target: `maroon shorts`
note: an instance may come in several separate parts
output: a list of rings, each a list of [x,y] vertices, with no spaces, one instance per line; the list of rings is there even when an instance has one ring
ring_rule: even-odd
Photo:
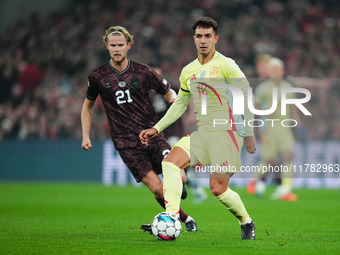
[[[149,145],[147,146],[141,145],[133,148],[119,149],[118,151],[122,159],[127,166],[137,182],[141,182],[142,179],[148,172],[153,170],[157,174],[161,174],[162,170],[161,163],[165,156],[171,151],[171,147],[168,143],[165,138],[160,136],[149,141]]]

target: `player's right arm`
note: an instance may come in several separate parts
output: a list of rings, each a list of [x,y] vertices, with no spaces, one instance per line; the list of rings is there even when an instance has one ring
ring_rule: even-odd
[[[97,80],[96,79],[92,73],[91,73],[88,78],[88,87],[87,89],[85,101],[84,101],[81,113],[82,136],[83,138],[81,147],[85,150],[89,151],[92,147],[92,145],[89,136],[90,132],[90,128],[92,121],[93,111],[93,107],[96,99],[99,93]]]
[[[92,147],[92,146],[89,135],[90,133],[90,128],[92,120],[93,112],[94,101],[91,101],[87,99],[85,99],[82,109],[81,114],[82,135],[83,139],[82,140],[82,149],[89,151]]]
[[[188,106],[188,104],[190,100],[190,94],[191,93],[180,90],[178,94],[178,96],[174,103],[172,104],[166,113],[163,117],[155,126],[150,129],[142,130],[139,136],[140,139],[142,143],[147,145],[149,140],[153,138],[173,123],[179,119],[186,110]]]
[[[155,126],[149,129],[142,130],[139,135],[140,140],[142,143],[147,145],[149,140],[155,137],[173,123],[181,117],[186,110],[190,101],[191,94],[187,84],[187,78],[185,78],[190,76],[185,75],[185,68],[184,68],[179,78],[181,86],[179,92],[175,101],[170,107],[162,119],[158,121]]]

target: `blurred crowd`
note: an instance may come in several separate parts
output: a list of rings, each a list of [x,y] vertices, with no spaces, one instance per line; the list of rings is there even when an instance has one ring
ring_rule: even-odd
[[[129,58],[142,63],[156,63],[168,80],[178,89],[178,78],[182,68],[196,57],[191,26],[195,17],[204,15],[214,17],[220,24],[220,40],[217,46],[217,50],[235,60],[248,77],[258,77],[254,66],[255,58],[258,54],[266,53],[282,59],[286,66],[286,75],[294,77],[331,78],[333,82],[328,86],[323,85],[310,87],[312,98],[307,107],[313,114],[312,118],[305,117],[297,133],[298,139],[340,139],[340,119],[339,112],[340,82],[336,80],[340,75],[340,44],[338,39],[340,35],[340,23],[339,6],[335,0],[315,1],[310,0],[290,1],[266,0],[235,0],[231,1],[215,0],[196,0],[180,1],[150,0],[128,1],[76,1],[58,11],[47,15],[33,14],[29,20],[19,21],[2,31],[0,38],[0,114],[0,139],[81,139],[80,113],[87,86],[87,75],[96,67],[110,59],[101,36],[111,25],[120,25],[126,27],[135,37],[135,42],[129,52]],[[108,138],[106,117],[99,97],[96,102],[95,117],[91,129],[91,138],[102,140]],[[175,132],[179,137],[189,130],[176,128]],[[188,118],[182,118],[183,126],[186,126]]]

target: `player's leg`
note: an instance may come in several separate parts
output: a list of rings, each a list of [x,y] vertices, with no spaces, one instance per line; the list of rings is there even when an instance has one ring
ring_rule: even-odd
[[[146,187],[153,193],[157,201],[161,199],[163,199],[163,185],[161,180],[157,174],[152,170],[150,170],[141,180]]]
[[[163,194],[163,184],[161,180],[157,174],[153,171],[151,169],[142,179],[142,181],[154,195],[158,203],[165,209],[165,202]],[[184,222],[187,220],[188,216],[180,207],[179,211],[181,220]]]
[[[292,192],[292,185],[294,174],[294,172],[288,170],[291,170],[291,166],[293,159],[293,153],[292,151],[288,151],[286,152],[281,153],[283,161],[283,166],[285,171],[282,172],[282,186],[285,192],[285,193],[280,196],[281,201],[282,200],[292,201],[296,201],[298,200],[298,196]]]
[[[182,193],[181,198],[182,200],[186,199],[187,195],[186,183],[187,185],[188,183],[188,181],[186,171],[185,172],[183,168],[181,171],[181,173],[183,185]],[[171,136],[166,139],[168,144],[172,147],[180,140],[180,137],[176,136]],[[165,134],[164,137],[167,137]],[[166,128],[165,132],[167,130]]]
[[[239,195],[229,187],[229,182],[231,175],[226,174],[224,173],[219,174],[225,176],[217,176],[216,174],[212,174],[209,181],[210,186],[211,190],[214,195],[237,219],[241,227],[241,239],[255,239],[255,226],[246,209]]]
[[[282,178],[282,185],[278,186],[272,197],[274,199],[278,199],[292,201],[297,201],[298,197],[292,193],[292,183],[294,175],[294,172],[291,172],[291,165],[293,161],[293,156],[294,146],[295,140],[291,129],[287,128],[281,128],[280,132],[281,136],[278,135],[278,149],[283,162],[282,168],[283,170],[281,174]]]
[[[255,195],[259,197],[263,197],[267,188],[268,178],[269,176],[270,178],[270,172],[268,169],[267,172],[262,175],[261,178],[257,179],[255,185]],[[273,167],[279,164],[276,157],[275,157],[271,159],[263,159],[261,164],[263,164],[259,166]],[[281,178],[280,173],[274,173],[274,177],[273,175],[274,180],[276,183],[280,183],[281,182]]]
[[[188,216],[184,220],[183,215],[184,211],[180,207],[180,203],[183,185],[182,182],[181,168],[182,169],[190,165],[190,159],[185,151],[179,147],[175,146],[171,152],[168,155],[162,162],[163,182],[163,188],[164,196],[166,211],[173,213],[179,213],[181,220],[185,223],[186,227],[186,231],[197,231],[197,224],[192,217]]]
[[[148,189],[153,193],[158,203],[162,205],[164,204],[163,189],[163,185],[161,180],[158,175],[153,169],[153,163],[150,159],[149,154],[146,150],[137,149],[136,147],[131,149],[127,149],[119,150],[119,153],[122,159],[127,166],[137,182],[141,182],[145,184]],[[159,167],[158,171],[160,174],[160,163],[163,157],[159,158]]]
[[[166,206],[166,211],[177,213],[179,210],[181,194],[182,194],[182,186],[183,188],[182,182],[181,169],[189,166],[190,162],[190,159],[186,152],[181,148],[176,145],[168,155],[162,162],[163,182],[164,195]]]
[[[158,175],[153,169],[153,164],[151,160],[147,151],[135,148],[130,149],[124,149],[118,151],[122,159],[127,166],[137,182],[141,182],[146,185],[146,186],[154,195],[157,201],[162,205],[162,200],[164,200],[163,195],[163,185],[161,180]],[[160,158],[159,165],[160,165],[161,160]]]
[[[182,200],[186,199],[187,195],[187,192],[185,184],[186,184],[188,180],[187,177],[186,172],[183,170],[185,169],[181,169],[181,174],[183,186],[181,197]]]
[[[262,197],[265,192],[266,188],[266,184],[268,176],[268,172],[263,172],[261,168],[263,166],[269,165],[268,164],[265,159],[266,153],[267,155],[265,146],[267,149],[270,144],[271,146],[272,141],[269,137],[268,139],[268,134],[269,130],[267,129],[261,133],[259,141],[260,141],[262,147],[261,154],[261,159],[257,166],[258,166],[260,171],[255,173],[255,174],[254,178],[249,181],[246,188],[248,194],[253,195],[258,195],[256,196]],[[271,149],[267,151],[271,152]]]
[[[167,183],[167,179],[164,176],[164,169],[161,168],[165,164],[164,161],[165,160],[173,157],[173,149],[169,154],[169,145],[165,139],[158,139],[152,146],[150,149],[152,162],[155,172],[158,174],[163,173],[163,191],[167,190],[166,186],[164,186],[164,183]],[[185,223],[186,227],[186,231],[197,231],[197,225],[193,218],[185,213],[180,207],[175,213],[179,212],[180,220]],[[175,173],[178,178],[182,189],[183,184],[186,180],[185,172],[181,169],[176,169],[176,173]],[[156,199],[165,210],[168,203],[164,198],[160,199]],[[180,198],[184,196],[182,192],[180,194]],[[176,154],[177,149],[175,149]],[[164,158],[165,154],[167,156]],[[166,191],[164,195],[165,197]],[[177,174],[178,172],[179,176]]]
[[[216,174],[211,174],[209,182],[210,188],[213,194],[221,203],[225,205],[228,210],[237,218],[240,224],[249,223],[251,220],[240,197],[237,193],[230,189],[229,182],[231,175],[226,173],[221,173],[219,177],[217,172]]]
[[[187,182],[191,192],[194,196],[195,203],[200,203],[207,199],[208,196],[205,190],[201,184],[199,182],[199,178],[198,180],[199,174],[199,173],[195,171],[196,170],[192,167],[188,167],[190,168],[186,168]]]
[[[288,171],[284,171],[282,174],[282,185],[285,186],[290,192],[292,189],[292,183],[293,173]],[[292,164],[293,158],[293,152],[289,151],[287,151],[281,153],[283,161],[283,166],[287,169],[289,169],[291,164]]]
[[[166,205],[166,211],[176,213],[179,211],[180,203],[180,199],[182,191],[183,186],[182,182],[181,169],[182,169],[190,165],[190,159],[188,155],[190,147],[190,137],[184,137],[176,143],[170,153],[163,159],[162,163],[163,185],[164,196]]]
[[[277,135],[272,128],[269,128],[261,137],[261,164],[264,164],[259,166],[264,166],[268,169],[277,165],[278,163],[278,150],[277,145],[278,141]],[[257,196],[262,197],[264,194],[266,190],[267,186],[267,181],[269,174],[270,171],[267,171],[264,176],[261,172],[261,177],[256,180],[254,187],[254,192]],[[275,180],[279,182],[280,175],[276,176],[274,176]]]
[[[209,182],[212,193],[237,219],[241,227],[241,235],[242,239],[255,239],[255,226],[246,209],[239,195],[229,187],[229,180],[233,174],[232,171],[239,171],[241,166],[240,151],[243,145],[243,138],[239,136],[236,131],[229,131],[227,132],[222,132],[213,136],[205,135],[206,143],[209,147],[209,152],[211,160],[211,166],[215,166],[216,171],[211,170]],[[217,166],[225,166],[225,168],[217,168]]]

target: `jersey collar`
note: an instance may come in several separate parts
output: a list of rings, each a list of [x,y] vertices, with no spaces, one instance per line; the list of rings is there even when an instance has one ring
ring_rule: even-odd
[[[202,66],[204,66],[208,64],[214,59],[215,59],[215,58],[219,53],[216,49],[215,52],[213,56],[210,61],[204,64],[202,64],[200,63],[198,58],[196,59],[198,63]]]
[[[114,71],[119,74],[123,74],[124,73],[129,69],[130,65],[130,60],[128,60],[128,64],[126,68],[120,72],[121,71],[119,71],[113,67],[110,60],[109,61],[109,65],[113,71]]]

